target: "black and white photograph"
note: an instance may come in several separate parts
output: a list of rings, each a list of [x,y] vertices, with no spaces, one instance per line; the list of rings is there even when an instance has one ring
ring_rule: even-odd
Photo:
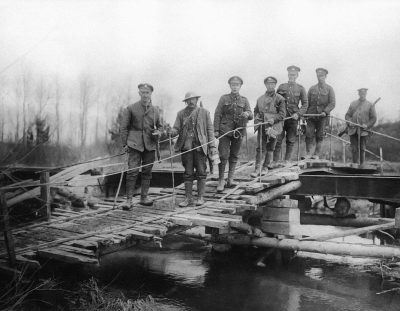
[[[312,311],[400,311],[400,1],[391,0],[0,0],[0,310],[9,311]]]

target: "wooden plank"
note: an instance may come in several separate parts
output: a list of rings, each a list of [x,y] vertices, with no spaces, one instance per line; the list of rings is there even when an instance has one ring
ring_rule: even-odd
[[[293,224],[300,224],[300,210],[297,208],[278,208],[266,206],[264,207],[263,208],[263,214],[262,219],[266,221],[285,222],[287,222]]]
[[[44,203],[46,208],[46,216],[48,221],[50,221],[51,217],[50,198],[50,187],[49,183],[50,179],[50,175],[48,171],[47,171],[40,173],[40,180],[41,186],[40,191],[41,195],[41,199]]]
[[[298,200],[296,200],[285,198],[280,199],[278,198],[279,199],[274,199],[265,203],[265,206],[273,207],[278,208],[298,208]]]
[[[187,214],[183,214],[181,215],[176,215],[176,217],[181,218],[185,218],[191,220],[193,225],[204,226],[206,226],[220,229],[229,227],[229,223],[232,221],[221,220],[214,217],[208,217],[197,215]]]
[[[395,216],[395,228],[399,229],[400,227],[400,207],[398,207],[397,209],[396,207]]]
[[[55,247],[44,249],[40,249],[37,251],[38,255],[39,256],[43,258],[53,259],[68,263],[77,264],[75,263],[86,264],[99,264],[98,260],[95,258],[90,257],[77,254],[66,251],[56,246],[53,246]]]

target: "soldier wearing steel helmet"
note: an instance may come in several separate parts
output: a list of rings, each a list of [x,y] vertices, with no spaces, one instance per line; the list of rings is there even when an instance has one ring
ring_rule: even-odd
[[[130,209],[131,205],[137,178],[139,173],[139,167],[143,164],[141,175],[141,195],[140,204],[148,206],[153,203],[148,197],[148,193],[152,176],[152,168],[155,160],[155,156],[157,145],[157,140],[161,133],[162,125],[160,121],[160,109],[152,104],[151,96],[154,89],[152,85],[148,83],[140,83],[138,87],[141,100],[128,106],[123,115],[120,128],[122,143],[126,152],[128,152],[128,169],[126,183],[127,202],[123,206],[124,209]]]
[[[321,68],[317,68],[316,72],[318,83],[310,88],[308,94],[308,105],[307,114],[319,114],[319,116],[313,117],[307,119],[306,138],[306,146],[307,158],[319,158],[321,153],[322,144],[324,136],[324,131],[325,127],[329,121],[329,114],[334,109],[336,101],[335,100],[335,94],[333,88],[325,82],[328,70]],[[314,145],[314,137],[316,142],[314,154],[311,153]]]
[[[286,136],[286,150],[284,159],[285,161],[290,161],[296,139],[297,129],[297,123],[299,118],[306,113],[308,106],[308,102],[307,93],[304,87],[296,82],[296,80],[299,76],[300,68],[292,65],[287,68],[289,81],[280,85],[277,90],[277,93],[283,96],[286,101],[286,116],[293,118],[284,121],[283,132],[278,138],[274,153],[274,161],[280,160],[280,156],[282,143]],[[300,102],[301,106],[299,107]]]
[[[225,185],[224,174],[227,162],[229,163],[229,167],[227,183],[227,187],[234,187],[235,185],[233,180],[235,170],[238,160],[238,156],[244,135],[246,135],[246,131],[245,127],[248,121],[253,119],[253,115],[247,98],[239,94],[240,89],[243,84],[243,80],[237,76],[233,76],[227,81],[232,91],[228,94],[222,95],[215,111],[214,118],[214,125],[215,137],[222,136],[219,141],[218,151],[220,156],[219,173],[219,179],[217,188],[217,192],[223,192]],[[231,131],[238,129],[235,133]]]
[[[217,155],[214,139],[214,130],[209,111],[202,107],[197,106],[200,96],[193,92],[187,92],[184,99],[186,107],[178,112],[171,134],[173,136],[179,135],[178,139],[175,145],[175,151],[181,153],[181,157],[184,170],[185,200],[179,204],[180,208],[194,205],[192,194],[193,182],[197,178],[198,199],[195,204],[201,206],[204,202],[205,182],[207,174],[206,170],[207,155]]]

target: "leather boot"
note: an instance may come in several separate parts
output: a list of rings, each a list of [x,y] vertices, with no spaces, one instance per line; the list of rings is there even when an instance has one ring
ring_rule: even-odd
[[[192,206],[193,202],[192,191],[193,186],[193,182],[191,181],[186,181],[184,182],[185,190],[185,199],[183,202],[179,203],[179,207],[185,207]]]
[[[204,204],[205,202],[204,198],[205,188],[205,183],[206,183],[205,179],[199,179],[197,182],[197,184],[198,198],[196,202],[196,206],[200,206]]]
[[[290,161],[293,151],[293,146],[287,146],[286,149],[285,157],[285,161]]]
[[[127,178],[126,185],[126,190],[127,200],[121,206],[122,209],[125,210],[130,210],[133,208],[132,203],[133,195],[135,190],[136,182],[136,178]]]
[[[267,151],[267,153],[265,161],[263,165],[264,168],[272,169],[276,167],[275,161],[274,163],[273,160],[273,151]]]
[[[132,202],[132,196],[128,196],[126,201],[120,206],[122,209],[127,211],[132,210],[133,207]]]
[[[312,156],[311,150],[313,149],[314,145],[312,141],[308,141],[306,138],[306,156],[301,158],[306,159],[310,159]]]
[[[232,188],[236,186],[238,184],[234,182],[234,175],[236,166],[236,162],[230,162],[229,165],[229,169],[227,183],[227,188]]]
[[[255,170],[254,172],[249,175],[254,178],[258,176],[259,176],[260,165],[257,165],[256,163]]]
[[[219,178],[217,188],[217,192],[219,193],[223,192],[225,185],[224,175],[226,164],[226,162],[222,162],[220,163],[219,164]]]
[[[148,193],[150,185],[150,180],[142,180],[141,189],[141,195],[140,204],[146,206],[150,206],[153,204],[153,200],[149,199],[147,195],[148,195]]]

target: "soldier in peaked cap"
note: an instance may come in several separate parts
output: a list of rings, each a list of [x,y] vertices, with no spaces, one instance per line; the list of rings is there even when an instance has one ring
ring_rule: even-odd
[[[310,88],[308,94],[308,105],[307,114],[318,114],[321,116],[308,118],[306,130],[306,146],[307,158],[319,158],[321,153],[322,144],[324,135],[324,130],[329,121],[329,115],[335,106],[335,94],[333,88],[325,82],[328,70],[321,68],[317,68],[316,72],[318,83]],[[314,154],[312,154],[312,149],[314,145],[314,137],[316,141],[316,144]]]
[[[352,102],[345,116],[345,119],[354,123],[360,124],[360,126],[355,126],[351,124],[348,125],[347,133],[350,137],[351,148],[352,154],[352,159],[354,163],[358,163],[360,159],[360,164],[363,164],[365,160],[365,154],[366,144],[369,134],[366,130],[372,128],[377,120],[376,110],[374,105],[366,99],[367,92],[368,88],[358,88],[359,99]]]
[[[152,104],[151,96],[154,89],[152,85],[148,83],[140,83],[138,87],[141,99],[136,103],[128,105],[123,116],[120,129],[122,142],[125,151],[128,152],[128,168],[126,184],[127,201],[123,206],[124,209],[130,209],[132,204],[132,199],[135,189],[136,182],[139,171],[138,167],[145,165],[142,169],[141,178],[141,195],[140,204],[148,206],[153,203],[147,196],[149,189],[152,176],[152,167],[155,160],[155,153],[157,146],[157,140],[161,133],[162,126],[160,120],[160,109]]]
[[[280,160],[280,157],[282,142],[286,135],[286,146],[285,161],[290,161],[296,139],[297,125],[298,120],[302,115],[306,113],[308,106],[308,102],[307,93],[304,87],[296,82],[300,71],[300,68],[296,66],[289,66],[287,69],[289,82],[279,85],[277,92],[285,98],[286,102],[286,117],[292,117],[292,119],[285,120],[282,133],[278,138],[274,153],[274,161]],[[301,101],[301,107],[298,106]]]
[[[193,199],[192,194],[193,182],[196,177],[197,181],[198,199],[195,204],[200,206],[204,204],[205,180],[207,175],[206,170],[207,155],[218,156],[214,141],[214,130],[209,111],[197,105],[200,96],[192,92],[187,92],[183,101],[187,104],[185,108],[178,112],[171,134],[173,136],[179,135],[178,139],[175,145],[175,152],[185,152],[181,156],[183,166],[185,170],[184,174],[185,196],[185,200],[178,205],[181,207],[193,206]]]
[[[272,162],[273,158],[273,154],[278,136],[280,135],[283,129],[283,121],[286,115],[286,110],[285,99],[281,95],[276,93],[275,90],[277,79],[270,76],[264,79],[264,83],[267,89],[266,93],[258,98],[254,111],[255,120],[253,124],[266,123],[260,126],[254,128],[258,133],[257,140],[255,172],[251,174],[252,177],[256,177],[260,174],[259,170],[261,167],[262,155],[266,150],[265,159],[262,168],[261,175],[265,175],[268,171],[268,168],[273,168]]]
[[[225,185],[224,175],[226,164],[229,163],[229,167],[227,183],[227,187],[234,187],[235,185],[233,179],[243,138],[246,133],[246,129],[240,129],[246,126],[248,121],[253,119],[253,115],[247,98],[239,94],[240,89],[244,81],[238,76],[232,76],[228,81],[231,91],[229,94],[222,95],[215,111],[214,118],[214,125],[215,137],[222,136],[219,141],[218,151],[220,156],[219,173],[219,179],[217,188],[217,192],[223,192]],[[239,129],[235,132],[230,132],[237,129]]]

